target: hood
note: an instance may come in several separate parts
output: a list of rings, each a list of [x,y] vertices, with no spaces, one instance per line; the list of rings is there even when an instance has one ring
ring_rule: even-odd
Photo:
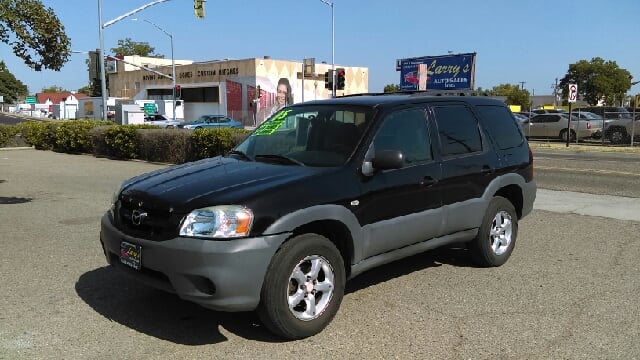
[[[257,194],[282,185],[302,179],[323,170],[319,168],[313,168],[298,166],[253,162],[222,157],[216,157],[185,164],[173,166],[135,177],[126,182],[120,196],[122,201],[136,202],[138,206],[143,208],[181,212],[187,212],[197,208],[222,204],[242,204]]]

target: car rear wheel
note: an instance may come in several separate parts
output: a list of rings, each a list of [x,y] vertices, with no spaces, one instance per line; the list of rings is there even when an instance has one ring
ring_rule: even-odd
[[[317,334],[329,324],[337,312],[344,294],[345,278],[344,262],[340,253],[334,244],[326,238],[317,234],[302,234],[291,239],[282,245],[273,258],[267,270],[261,293],[261,300],[257,313],[265,326],[274,333],[289,339],[299,339]]]
[[[611,143],[616,144],[621,144],[627,142],[627,137],[628,137],[625,129],[616,127],[609,130],[609,139]]]
[[[567,131],[568,130],[565,129],[561,130],[559,136],[561,140],[566,142],[567,140]],[[569,142],[570,141],[575,141],[576,135],[576,134],[572,129],[570,133],[571,135]]]
[[[514,207],[510,201],[500,196],[495,196],[491,201],[484,216],[482,224],[475,239],[470,242],[469,250],[473,261],[480,266],[488,267],[499,266],[505,263],[510,256],[515,246],[517,236],[518,224],[518,218]]]

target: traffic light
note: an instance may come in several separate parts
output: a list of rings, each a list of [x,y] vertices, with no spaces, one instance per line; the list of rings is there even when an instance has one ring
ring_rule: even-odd
[[[174,91],[174,95],[176,99],[180,99],[181,97],[181,85],[176,85]]]
[[[336,89],[339,90],[344,90],[345,88],[345,75],[346,73],[344,68],[339,68],[337,69],[336,70]]]
[[[256,98],[261,98],[262,96],[261,90],[261,86],[259,85],[257,85],[256,90]]]
[[[333,70],[328,70],[330,71],[325,72],[325,89],[329,89],[332,90],[333,88],[333,82],[334,78],[333,74]]]

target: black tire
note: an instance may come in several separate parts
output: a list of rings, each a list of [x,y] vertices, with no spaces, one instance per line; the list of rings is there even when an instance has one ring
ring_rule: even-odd
[[[559,136],[560,139],[565,142],[567,141],[566,135],[568,130],[564,129],[560,131]],[[575,141],[576,135],[576,134],[572,129],[570,132],[570,136],[571,138],[569,140],[570,142]]]
[[[618,127],[614,127],[614,128],[609,129],[608,134],[609,141],[613,144],[621,144],[629,142],[629,137],[627,134],[626,129]]]
[[[261,301],[257,310],[259,316],[265,326],[274,333],[288,339],[300,339],[314,335],[322,331],[332,320],[339,308],[344,294],[345,280],[345,271],[343,258],[334,244],[326,238],[317,234],[301,234],[284,243],[274,256],[267,270],[261,292]],[[302,284],[294,278],[296,273],[300,276],[304,275],[306,281]],[[311,261],[320,268],[314,273],[310,267]],[[312,309],[316,309],[320,312],[316,314]],[[310,302],[315,306],[310,309]],[[326,291],[317,291],[321,289]]]
[[[518,229],[518,218],[514,207],[510,201],[500,196],[495,196],[491,201],[483,218],[481,226],[475,239],[470,242],[469,249],[472,259],[476,264],[485,267],[493,267],[503,265],[509,258],[515,246]]]

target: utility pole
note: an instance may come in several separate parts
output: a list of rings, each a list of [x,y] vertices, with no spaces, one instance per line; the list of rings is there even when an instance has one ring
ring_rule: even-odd
[[[553,103],[555,109],[557,106],[557,96],[558,82],[558,78],[555,78],[555,84],[552,84],[554,97],[554,101]]]
[[[521,90],[524,90],[524,84],[527,82],[522,81],[520,82],[521,86]]]

